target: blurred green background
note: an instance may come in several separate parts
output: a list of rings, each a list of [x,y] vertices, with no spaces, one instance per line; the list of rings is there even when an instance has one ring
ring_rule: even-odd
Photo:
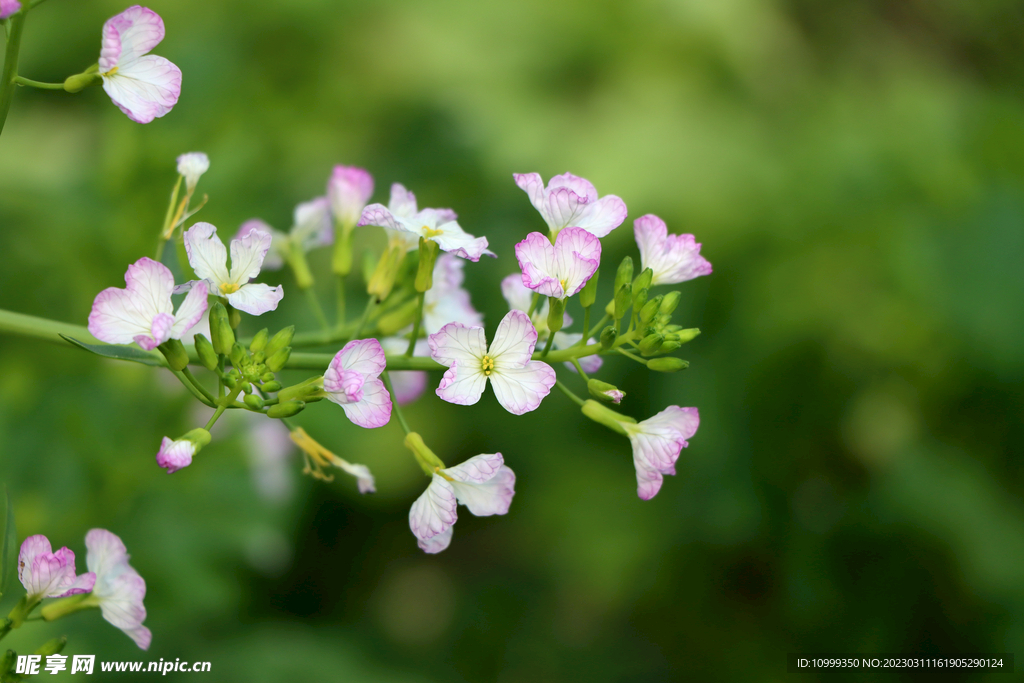
[[[469,232],[487,236],[500,258],[466,265],[468,286],[491,331],[506,309],[497,284],[516,268],[513,244],[544,224],[511,179],[512,172],[576,173],[626,200],[631,218],[605,241],[605,264],[633,253],[632,219],[653,211],[675,232],[694,232],[716,272],[686,285],[677,320],[704,330],[684,351],[689,371],[651,378],[624,359],[607,361],[601,376],[627,390],[626,412],[642,419],[670,404],[700,407],[702,426],[655,500],[637,500],[629,443],[585,419],[557,392],[534,413],[514,418],[488,395],[473,408],[447,405],[429,394],[406,412],[413,425],[449,463],[500,450],[518,475],[517,498],[506,518],[461,516],[451,548],[437,557],[422,554],[407,527],[407,508],[426,484],[394,425],[361,431],[330,404],[313,405],[298,421],[341,456],[371,466],[380,493],[362,498],[344,475],[328,486],[302,476],[297,455],[278,473],[252,466],[251,422],[230,420],[191,467],[169,478],[152,461],[162,435],[180,434],[209,417],[167,374],[29,340],[0,337],[0,477],[14,493],[20,537],[39,532],[84,557],[83,533],[98,525],[120,534],[145,580],[153,647],[142,657],[129,639],[92,613],[20,629],[3,644],[23,651],[54,635],[69,635],[68,653],[97,653],[101,659],[208,659],[219,681],[781,681],[787,652],[1024,653],[1024,427],[1024,71],[1020,64],[1024,10],[1015,2],[839,0],[482,1],[152,0],[168,31],[157,50],[184,71],[182,98],[170,115],[144,127],[128,121],[98,87],[79,95],[19,90],[0,143],[0,307],[84,324],[96,292],[121,283],[126,264],[152,251],[180,152],[202,149],[213,162],[200,187],[211,199],[200,215],[228,236],[253,215],[286,230],[295,203],[321,194],[333,163],[359,164],[374,173],[380,202],[392,181],[404,182],[426,206],[452,206]],[[118,2],[51,0],[27,17],[20,72],[31,79],[58,81],[96,61],[102,22],[125,7]],[[267,278],[292,293],[268,323],[315,325],[287,273]],[[317,283],[330,309],[330,281]]]

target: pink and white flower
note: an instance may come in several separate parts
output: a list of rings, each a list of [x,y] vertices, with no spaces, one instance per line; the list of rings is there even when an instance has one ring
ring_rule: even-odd
[[[634,220],[634,233],[641,257],[641,265],[643,269],[650,267],[653,272],[652,285],[681,283],[712,272],[712,265],[700,255],[701,243],[696,243],[693,234],[668,235],[666,223],[656,215],[648,214]]]
[[[156,458],[157,465],[165,469],[169,475],[190,465],[197,450],[196,444],[186,439],[173,440],[164,436]]]
[[[573,296],[581,290],[597,270],[600,264],[601,244],[599,239],[582,228],[572,227],[559,231],[554,244],[542,233],[532,232],[514,248],[522,273],[522,281],[524,286],[542,295],[563,299]]]
[[[149,649],[152,635],[148,628],[142,625],[147,615],[143,602],[146,592],[146,582],[128,562],[130,558],[120,537],[104,529],[91,529],[85,537],[87,567],[95,576],[95,586],[88,601],[99,606],[104,619],[128,635],[143,650]]]
[[[262,264],[262,270],[276,270],[281,268],[289,257],[290,250],[296,248],[305,253],[317,247],[330,245],[333,241],[333,231],[330,206],[326,197],[321,197],[299,204],[295,207],[293,215],[293,225],[288,233],[278,231],[260,219],[250,219],[241,225],[234,239],[241,240],[254,231],[271,234],[271,242]]]
[[[503,515],[507,513],[514,495],[515,473],[505,465],[501,453],[477,455],[456,466],[437,470],[431,477],[431,482],[426,490],[412,505],[409,516],[410,528],[417,539],[419,547],[428,553],[437,553],[447,548],[453,535],[453,526],[457,520],[457,504],[465,505],[475,516]]]
[[[587,180],[568,173],[552,177],[546,188],[539,173],[514,174],[515,183],[527,193],[531,202],[545,220],[552,235],[556,235],[563,229],[569,227],[579,227],[598,237],[604,237],[624,221],[627,215],[627,206],[618,196],[610,195],[600,198],[594,186]]]
[[[177,169],[179,174],[185,179],[187,191],[191,194],[195,189],[200,178],[204,174],[208,171],[210,164],[208,156],[204,153],[200,152],[191,152],[180,155],[177,159]]]
[[[17,0],[0,0],[0,20],[7,18],[21,9],[21,3]]]
[[[108,288],[96,295],[89,318],[88,329],[93,336],[102,341],[114,344],[129,344],[133,341],[146,350],[151,350],[170,339],[179,339],[201,319],[207,308],[207,287],[201,282],[190,291],[175,314],[171,297],[174,290],[173,275],[167,267],[144,256],[129,267],[125,275],[126,289]]]
[[[147,54],[163,40],[165,32],[162,18],[148,8],[136,5],[109,19],[103,26],[101,54],[98,67],[104,89],[115,104],[132,120],[139,123],[147,123],[168,113],[176,103],[180,95],[182,74],[179,68],[165,58]]]
[[[502,319],[488,348],[483,327],[468,327],[459,323],[450,323],[428,338],[432,359],[448,367],[435,393],[443,400],[460,405],[472,405],[478,402],[489,379],[499,404],[511,413],[519,415],[536,409],[554,385],[556,378],[554,370],[544,362],[531,360],[537,339],[537,331],[523,311],[512,310]]]
[[[391,195],[388,208],[379,203],[367,206],[363,211],[358,226],[372,225],[402,233],[408,250],[416,249],[419,237],[436,241],[442,250],[472,261],[478,261],[481,255],[495,256],[487,248],[488,242],[485,237],[477,238],[465,232],[457,222],[457,215],[450,209],[435,209],[429,208],[418,211],[415,196],[400,184],[394,183],[391,189]]]
[[[364,209],[374,190],[374,181],[372,175],[364,169],[353,166],[336,165],[327,185],[327,194],[334,217],[340,226],[350,229],[356,225],[360,218]]]
[[[198,277],[206,282],[210,293],[225,297],[234,308],[256,316],[275,309],[283,296],[283,287],[249,282],[259,274],[265,257],[272,243],[272,235],[259,229],[252,229],[243,237],[231,240],[231,266],[229,271],[227,252],[213,225],[199,221],[184,234],[184,242],[190,264]]]
[[[463,289],[465,261],[449,254],[440,254],[435,264],[433,274],[433,287],[424,293],[423,316],[423,327],[428,334],[436,333],[448,322],[458,322],[468,326],[481,325],[484,316],[472,306],[470,294],[467,290]]]
[[[351,422],[365,428],[376,428],[386,425],[390,419],[392,407],[391,399],[383,383],[379,378],[386,365],[385,353],[376,338],[350,341],[335,355],[323,377],[323,386],[328,399],[342,407]]]
[[[30,601],[37,601],[43,598],[55,598],[84,593],[91,591],[97,579],[95,574],[89,572],[76,576],[74,553],[66,547],[61,548],[54,554],[49,540],[43,535],[34,535],[25,539],[20,550],[18,564],[18,577],[26,590]]]
[[[676,475],[675,464],[683,448],[688,447],[688,441],[697,431],[699,424],[698,408],[670,406],[653,417],[638,423],[621,422],[621,426],[625,429],[633,448],[633,456],[638,485],[638,496],[645,501],[654,497],[660,489],[663,481],[663,475]]]

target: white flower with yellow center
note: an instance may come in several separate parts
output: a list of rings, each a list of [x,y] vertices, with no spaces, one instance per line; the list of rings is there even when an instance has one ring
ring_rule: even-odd
[[[214,226],[208,223],[200,222],[192,226],[184,235],[184,242],[190,264],[198,277],[206,282],[210,294],[222,296],[236,309],[256,316],[275,309],[283,296],[283,287],[249,282],[259,274],[272,240],[271,235],[258,229],[251,230],[244,237],[233,239],[230,245],[231,265],[229,270],[227,259],[227,250],[217,234]]]

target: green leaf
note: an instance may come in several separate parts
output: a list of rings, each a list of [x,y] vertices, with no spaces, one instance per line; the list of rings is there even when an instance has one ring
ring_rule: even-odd
[[[129,346],[101,344],[88,344],[63,334],[58,335],[68,342],[85,350],[100,356],[113,359],[130,361],[152,366],[164,366],[165,362],[162,356],[153,352],[149,352]]]
[[[15,558],[15,550],[17,543],[14,514],[10,496],[5,485],[4,489],[5,507],[5,517],[3,543],[0,552],[0,597],[6,590],[10,577],[14,570]]]

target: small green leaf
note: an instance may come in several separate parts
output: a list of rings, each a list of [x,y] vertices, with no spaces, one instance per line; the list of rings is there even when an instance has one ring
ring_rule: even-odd
[[[15,567],[15,550],[17,543],[14,514],[10,496],[5,485],[4,489],[5,507],[4,535],[0,557],[0,597],[5,592],[11,575]]]
[[[100,356],[113,359],[130,361],[152,366],[165,366],[166,364],[162,356],[129,346],[101,344],[88,344],[60,333],[61,338],[78,347]]]

